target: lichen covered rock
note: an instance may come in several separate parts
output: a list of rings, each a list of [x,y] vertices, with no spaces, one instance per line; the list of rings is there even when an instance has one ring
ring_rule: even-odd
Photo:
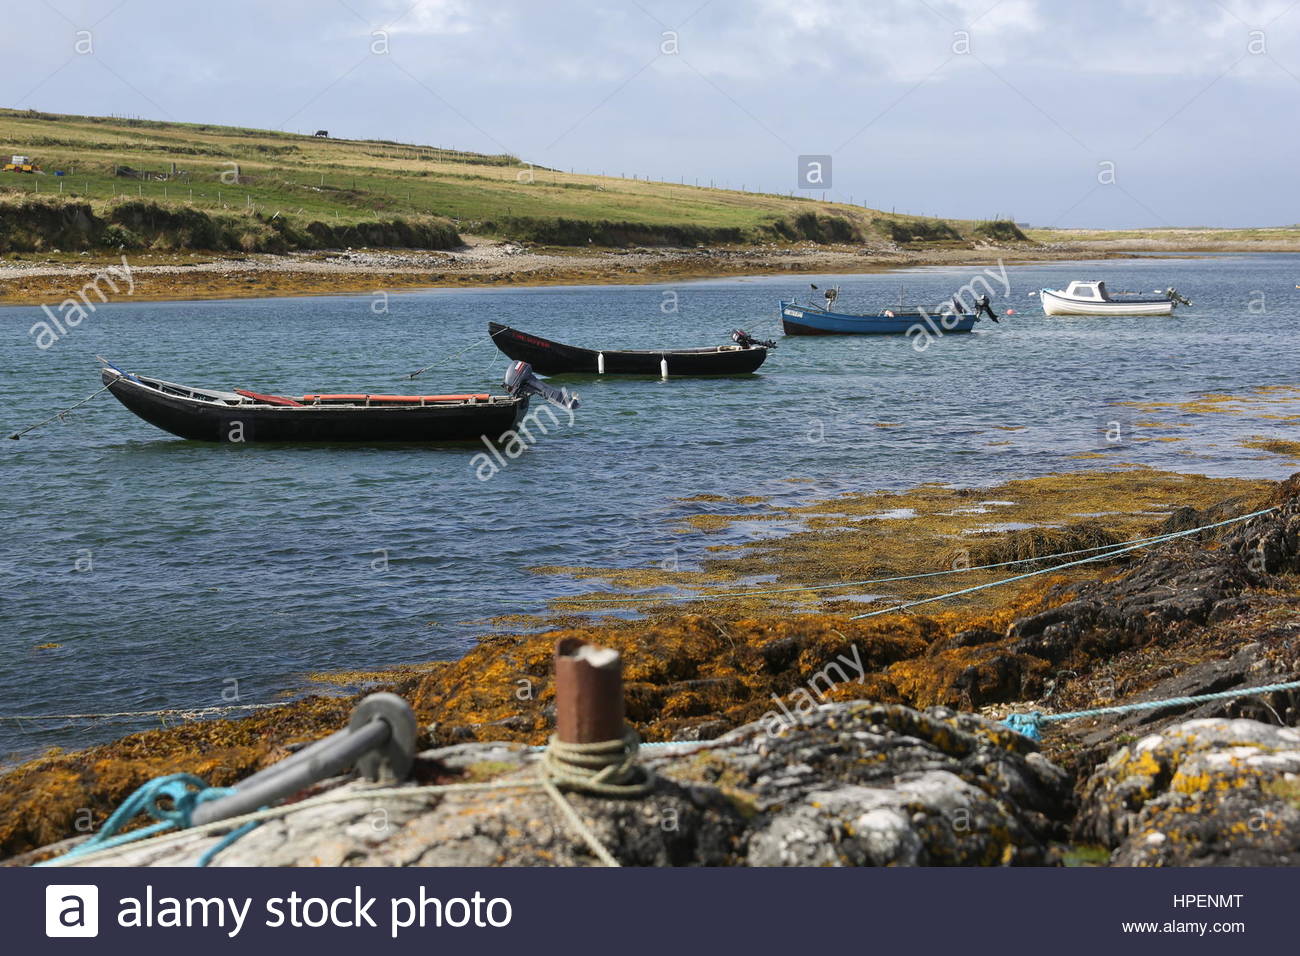
[[[923,712],[896,705],[852,704],[822,708],[797,728],[773,737],[751,726],[726,737],[727,745],[714,752],[726,768],[720,777],[748,795],[759,812],[748,835],[745,862],[750,865],[957,865],[1042,864],[1051,860],[1053,838],[1059,835],[1069,799],[1069,778],[1039,754],[1026,739],[980,717],[936,708]]]
[[[1085,787],[1075,828],[1078,839],[1112,849],[1111,865],[1300,865],[1300,729],[1273,726],[1252,720],[1211,718],[1186,721],[1122,747],[1093,774]]]

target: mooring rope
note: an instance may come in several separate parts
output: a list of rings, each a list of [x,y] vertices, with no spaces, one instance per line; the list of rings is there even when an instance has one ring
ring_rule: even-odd
[[[465,354],[469,351],[480,346],[486,342],[494,341],[496,333],[491,333],[485,338],[477,340],[470,345],[454,354],[441,358],[433,363],[404,376],[409,379],[414,379],[428,371],[438,367],[453,360]]]
[[[1275,511],[1277,507],[1271,508],[1186,531],[1171,532],[1123,541],[1115,541],[1109,544],[1039,555],[1033,558],[1023,558],[965,567],[946,568],[942,571],[924,571],[908,575],[895,575],[890,578],[869,578],[857,581],[841,581],[835,584],[805,584],[782,588],[768,588],[755,591],[701,592],[690,594],[648,594],[638,597],[605,598],[559,597],[551,599],[558,605],[590,604],[594,605],[639,604],[674,601],[703,601],[723,597],[761,597],[772,594],[812,591],[834,591],[841,588],[860,588],[875,584],[890,584],[968,573],[974,571],[995,571],[1000,568],[1073,557],[1077,554],[1090,554],[1107,550],[1111,554],[1100,554],[1091,561],[1103,561],[1111,555],[1159,544],[1209,529]],[[1072,564],[1057,564],[1034,573],[1053,571]],[[981,587],[994,587],[990,584]]]
[[[1024,573],[1010,577],[897,605],[890,607],[853,616],[849,620],[858,620],[905,610],[921,605],[934,602],[1016,582],[1044,574],[1105,559],[1163,542],[1181,538],[1207,530],[1247,520],[1279,510],[1277,505],[1269,508],[1191,529],[1161,536],[1161,540],[1131,545],[1090,557]]]
[[[289,702],[280,703],[257,703],[191,708],[169,708],[156,710],[125,712],[85,713],[0,715],[0,719],[18,722],[55,721],[176,716],[186,719],[195,719],[229,712],[255,710],[286,706]]]
[[[1169,533],[1079,549],[982,565],[956,568],[887,577],[819,585],[796,586],[733,592],[701,592],[683,595],[644,595],[640,597],[608,599],[592,598],[553,598],[556,604],[616,604],[699,600],[720,598],[751,597],[794,592],[819,591],[892,583],[989,570],[1058,559],[1109,550],[1127,545],[1157,544],[1169,539]]]
[[[20,430],[8,436],[12,440],[19,440],[22,435],[51,422],[61,419],[68,413],[86,404],[99,395],[110,389],[116,381],[104,386],[83,400],[58,412],[52,416]]]
[[[1197,695],[1183,696],[1075,711],[1050,714],[1035,711],[1028,714],[1011,714],[1001,722],[1018,733],[1037,741],[1041,740],[1041,724],[1107,714],[1119,714],[1177,706],[1188,706],[1216,700],[1223,700],[1288,690],[1300,689],[1300,680],[1286,682]]]

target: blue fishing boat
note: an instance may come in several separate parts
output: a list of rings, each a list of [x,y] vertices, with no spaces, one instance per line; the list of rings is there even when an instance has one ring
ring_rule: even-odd
[[[934,335],[971,331],[984,313],[996,322],[996,317],[984,296],[977,300],[974,311],[970,311],[957,297],[950,305],[931,311],[920,307],[900,305],[871,314],[840,313],[832,309],[838,294],[838,289],[828,289],[823,293],[826,305],[806,305],[791,301],[781,301],[781,314],[784,331],[786,335],[828,335],[851,334],[884,335],[908,333]]]

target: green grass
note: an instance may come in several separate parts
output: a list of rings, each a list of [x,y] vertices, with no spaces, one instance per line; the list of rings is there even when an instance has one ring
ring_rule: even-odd
[[[217,217],[245,217],[260,230],[268,222],[288,221],[291,232],[303,232],[312,222],[332,227],[397,220],[451,219],[458,231],[561,245],[781,241],[856,242],[879,238],[903,242],[952,242],[990,235],[985,224],[896,215],[866,208],[794,197],[571,173],[534,167],[511,155],[488,155],[382,141],[335,140],[267,130],[0,110],[0,155],[27,154],[43,167],[44,175],[0,174],[0,196],[33,193],[89,202],[98,217],[110,222],[112,209],[127,200],[187,206]],[[140,176],[120,174],[126,166]]]

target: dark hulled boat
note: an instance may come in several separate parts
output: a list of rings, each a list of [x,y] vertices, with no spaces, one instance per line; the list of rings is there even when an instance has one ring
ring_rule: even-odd
[[[310,442],[442,442],[497,438],[517,424],[528,408],[530,393],[550,397],[551,388],[535,380],[527,366],[519,362],[507,374],[508,395],[471,394],[426,395],[308,394],[297,399],[242,390],[224,391],[191,387],[128,373],[108,364],[101,371],[106,387],[125,407],[146,421],[181,438],[226,443],[255,442],[305,443]]]
[[[743,332],[732,333],[735,344],[703,348],[655,350],[594,350],[558,343],[493,322],[489,324],[489,333],[499,349],[509,357],[530,364],[537,373],[547,375],[571,373],[673,376],[718,376],[753,373],[762,365],[772,344],[755,341]]]

